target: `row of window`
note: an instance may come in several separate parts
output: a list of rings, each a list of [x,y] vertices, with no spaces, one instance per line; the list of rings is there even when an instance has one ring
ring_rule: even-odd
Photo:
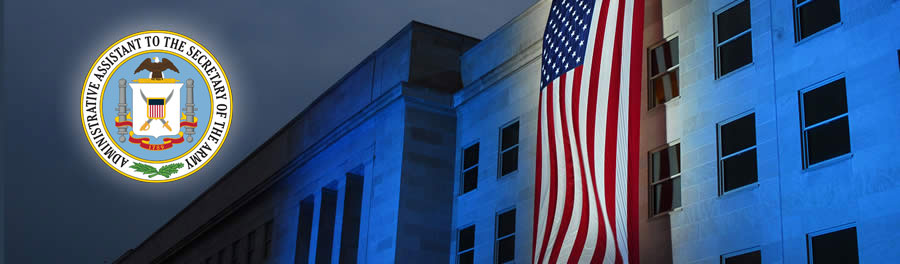
[[[807,253],[808,263],[814,264],[833,263],[848,264],[859,263],[858,249],[856,227],[852,226],[843,226],[819,232],[813,233],[807,235]],[[723,255],[719,258],[722,264],[755,264],[762,263],[761,252],[759,248],[748,249]]]
[[[363,189],[364,180],[363,176],[346,173],[342,188],[324,187],[320,189],[319,195],[318,214],[315,213],[316,199],[315,195],[310,195],[300,201],[298,211],[297,230],[294,259],[294,263],[308,263],[312,257],[315,263],[332,263],[333,252],[337,251],[337,263],[356,263],[359,243]],[[334,236],[339,227],[341,231],[339,236]],[[343,198],[343,204],[339,208],[340,198]],[[313,236],[314,226],[316,230],[317,236]],[[314,242],[316,246],[313,251],[311,246]],[[339,185],[334,181],[330,186]],[[344,195],[338,195],[341,190]],[[341,219],[340,223],[335,219]]]
[[[499,178],[510,174],[518,170],[519,134],[519,121],[514,121],[500,128],[500,143],[498,153]],[[469,145],[463,149],[461,182],[460,195],[477,189],[480,145],[479,141]]]
[[[494,259],[494,263],[515,263],[515,257],[516,218],[516,209],[510,209],[503,211],[497,213],[495,223],[494,250],[495,254]],[[457,264],[469,264],[474,263],[475,249],[475,230],[476,226],[474,224],[457,230]]]
[[[850,142],[849,119],[846,92],[846,83],[844,78],[839,78],[808,89],[801,90],[799,95],[803,168],[806,169],[851,153]],[[719,195],[758,182],[757,162],[756,123],[755,113],[749,112],[721,123],[717,125]],[[649,161],[650,205],[651,215],[656,215],[681,206],[680,180],[680,144],[676,143],[650,153]]]
[[[845,225],[811,233],[806,236],[809,263],[840,263],[844,264],[859,263],[856,227],[851,225]],[[511,263],[515,261],[515,227],[516,209],[511,209],[497,213],[495,224],[494,249],[494,263]],[[457,252],[456,264],[474,264],[476,231],[476,225],[472,225],[458,229]],[[757,248],[748,250],[743,250],[722,255],[719,260],[724,264],[749,264],[762,263],[761,250]]]
[[[206,264],[234,264],[245,263],[249,264],[256,263],[263,263],[271,256],[272,240],[272,220],[268,220],[264,225],[249,232],[245,239],[239,239],[233,242],[230,247],[226,247],[219,250],[216,255],[207,257],[204,262]],[[258,244],[256,242],[259,229],[263,229],[263,245],[261,258],[257,256]],[[245,246],[244,251],[242,251],[241,244]],[[226,258],[226,253],[231,255]]]
[[[720,77],[753,63],[750,7],[749,0],[745,0],[736,3],[725,9],[715,14],[714,24],[716,79]],[[648,56],[649,74],[649,109],[679,96],[678,60],[678,38],[676,37],[650,49]],[[794,0],[795,41],[800,41],[814,34],[837,24],[841,21],[839,0]]]

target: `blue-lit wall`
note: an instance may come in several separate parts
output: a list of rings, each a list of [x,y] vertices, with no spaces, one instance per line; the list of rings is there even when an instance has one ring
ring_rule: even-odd
[[[550,1],[540,1],[521,15],[499,29],[461,57],[464,89],[456,94],[457,131],[456,180],[454,186],[453,213],[453,245],[448,249],[451,253],[451,263],[457,263],[458,229],[475,225],[474,263],[493,263],[496,258],[495,242],[497,230],[496,218],[499,213],[512,209],[516,209],[515,240],[515,263],[527,263],[531,260],[532,226],[534,199],[534,171],[537,136],[540,65],[540,53],[542,30],[546,24]],[[515,121],[519,121],[519,132],[518,167],[517,171],[501,176],[499,164],[501,128]],[[479,144],[477,188],[466,193],[462,193],[462,149],[475,143]]]
[[[800,41],[795,41],[793,5],[790,1],[750,0],[753,64],[716,80],[714,72],[713,14],[735,1],[726,0],[662,1],[661,36],[679,36],[681,97],[666,104],[663,113],[649,113],[666,116],[666,142],[680,140],[682,152],[682,208],[670,214],[674,263],[718,263],[721,255],[751,248],[761,249],[763,263],[807,263],[807,234],[843,225],[857,226],[859,256],[862,263],[893,263],[900,255],[900,208],[892,197],[900,195],[898,148],[894,147],[900,133],[900,109],[895,99],[900,83],[896,53],[900,45],[900,4],[896,1],[840,1],[841,23]],[[802,162],[799,91],[836,76],[845,76],[849,111],[851,154],[811,169],[803,169]],[[718,195],[716,124],[746,112],[755,112],[758,172],[758,182],[742,189]]]
[[[295,263],[301,202],[310,200],[314,204],[309,262],[315,262],[317,248],[332,247],[331,263],[339,263],[347,173],[361,176],[363,183],[357,256],[360,263],[456,263],[459,229],[475,225],[475,263],[492,263],[496,257],[496,217],[499,212],[516,208],[515,261],[523,264],[531,261],[534,177],[541,39],[551,1],[542,0],[476,45],[476,40],[414,22],[356,67],[292,123],[216,185],[137,249],[132,259],[169,254],[162,258],[176,264],[245,257],[249,232],[261,233],[267,221],[273,220],[272,255],[264,260],[259,253],[254,260],[261,263]],[[900,109],[895,98],[900,90],[900,72],[897,55],[900,39],[900,2],[885,0],[841,1],[841,23],[799,42],[795,41],[793,6],[790,1],[750,0],[753,64],[716,79],[713,14],[736,2],[731,0],[648,0],[644,34],[645,49],[678,36],[680,96],[651,109],[642,97],[640,153],[643,157],[667,144],[681,143],[681,208],[651,217],[648,207],[648,162],[640,162],[640,250],[643,263],[719,263],[723,255],[759,248],[763,263],[807,263],[807,236],[836,226],[856,226],[861,263],[893,263],[900,255],[900,206],[893,198],[900,196],[900,148],[894,146],[900,136]],[[799,92],[836,76],[846,78],[852,154],[810,169],[802,166]],[[720,195],[717,124],[749,112],[755,113],[758,182]],[[499,165],[501,127],[519,121],[518,171],[500,178]],[[331,246],[317,243],[323,188],[337,191],[335,227]],[[476,142],[480,144],[477,189],[462,195],[462,149]],[[173,246],[163,241],[187,241]],[[254,245],[265,243],[258,234]],[[232,198],[234,203],[215,204]]]

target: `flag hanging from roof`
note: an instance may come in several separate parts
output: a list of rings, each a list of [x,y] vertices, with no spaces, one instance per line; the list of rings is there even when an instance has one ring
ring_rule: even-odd
[[[543,38],[540,103],[535,185],[533,263],[638,263],[638,155],[644,4],[643,0],[553,0]]]

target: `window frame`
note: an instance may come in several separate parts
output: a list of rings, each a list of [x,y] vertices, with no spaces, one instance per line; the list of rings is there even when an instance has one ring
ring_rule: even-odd
[[[467,253],[471,251],[473,255],[473,261],[474,259],[475,243],[477,240],[476,235],[477,237],[477,230],[476,226],[473,222],[472,224],[468,224],[457,228],[455,233],[457,238],[456,240],[455,259],[454,263],[459,264],[460,262],[460,255]],[[460,245],[461,235],[460,235],[463,230],[470,228],[473,228],[473,240],[472,247],[468,249],[464,250],[460,250]]]
[[[679,166],[679,173],[654,182],[653,179],[652,161],[654,152],[660,152],[676,145],[680,146],[681,142],[680,139],[665,144],[650,150],[648,153],[648,199],[648,214],[650,218],[670,213],[681,209],[682,207],[680,202],[678,207],[674,207],[670,210],[657,213],[654,212],[654,187],[659,184],[662,184],[668,181],[673,181],[677,178],[681,178],[683,171],[680,163]],[[680,152],[679,150],[679,162],[681,161]]]
[[[730,252],[720,255],[720,259],[719,263],[721,264],[725,264],[725,259],[728,258],[737,256],[758,251],[760,252],[760,256],[762,256],[761,251],[761,247],[759,246],[755,246],[753,247],[747,248],[735,251]]]
[[[647,50],[647,65],[648,69],[647,73],[648,105],[648,110],[653,109],[661,105],[665,105],[669,102],[674,101],[681,97],[680,86],[678,88],[679,91],[678,96],[674,96],[670,99],[658,104],[655,102],[654,93],[652,85],[652,81],[657,78],[660,78],[668,74],[670,74],[674,71],[678,79],[680,84],[681,80],[680,75],[680,58],[678,59],[679,63],[673,66],[668,68],[654,76],[650,68],[652,64],[652,56],[650,55],[654,49],[658,48],[675,39],[679,39],[680,44],[680,40],[677,32],[665,37],[662,41],[650,46]],[[680,48],[679,53],[680,55]]]
[[[805,37],[802,37],[800,16],[799,12],[800,8],[816,0],[792,0],[792,9],[794,25],[794,30],[795,44],[799,44],[809,39],[811,39],[828,31],[843,24],[843,14],[840,12],[843,5],[840,0],[834,0],[838,1],[839,21],[831,25],[820,30]]]
[[[843,73],[826,78],[827,79],[817,82],[798,91],[799,112],[800,126],[802,167],[804,171],[827,166],[837,161],[852,157],[853,153],[852,141],[850,137],[849,98],[847,98],[847,112],[821,121],[815,124],[807,126],[806,119],[804,95],[807,93],[837,81],[844,79],[844,86],[845,98],[847,95],[847,80]],[[809,161],[809,144],[807,134],[809,130],[838,120],[847,117],[848,127],[848,139],[850,146],[850,151],[846,153],[812,164]]]
[[[512,206],[498,211],[495,213],[494,248],[494,252],[493,263],[499,263],[499,244],[501,240],[511,237],[513,237],[513,241],[515,244],[515,237],[518,231],[515,227],[518,221],[517,214],[516,207]],[[513,212],[514,230],[511,234],[508,234],[503,236],[499,236],[500,226],[500,215],[510,212],[511,211],[516,211],[516,212]],[[515,254],[515,247],[513,247],[513,260],[502,263],[500,264],[511,263],[516,263]]]
[[[519,157],[517,152],[516,163],[516,169],[505,174],[503,174],[503,154],[514,149],[518,150],[520,145],[521,139],[521,124],[518,117],[517,117],[512,120],[508,122],[501,126],[499,130],[498,151],[497,159],[498,163],[497,170],[497,179],[500,179],[508,175],[514,175],[518,172],[519,168]],[[516,130],[517,138],[518,140],[511,146],[507,148],[503,149],[503,129],[518,123],[520,127]]]
[[[851,228],[856,228],[856,230],[857,258],[859,258],[859,232],[857,224],[854,222],[844,224],[827,228],[812,232],[806,234],[807,263],[814,264],[813,255],[813,249],[812,238],[816,237]]]
[[[476,175],[475,184],[475,188],[469,191],[465,191],[465,173],[471,170],[476,170],[476,174],[480,174],[478,170],[480,168],[481,150],[480,141],[477,139],[464,146],[461,149],[461,153],[459,165],[460,170],[459,177],[459,190],[457,196],[461,196],[475,191],[478,189],[478,179],[480,175]],[[465,165],[465,158],[466,150],[474,146],[479,145],[477,153],[478,157],[475,164],[473,166],[466,168]]]
[[[723,126],[750,115],[754,115],[754,133],[757,137],[759,133],[755,133],[757,127],[755,115],[756,113],[755,109],[751,109],[729,118],[716,124],[717,161],[718,181],[718,192],[720,197],[730,193],[753,187],[758,186],[759,182],[759,175],[758,170],[759,162],[758,157],[759,153],[758,148],[758,140],[754,136],[754,145],[727,155],[723,156],[722,132],[721,130]],[[755,158],[755,162],[757,167],[757,173],[755,182],[726,191],[725,190],[724,160],[752,150],[757,150],[757,154]]]
[[[720,44],[718,33],[718,16],[733,7],[745,1],[749,1],[751,0],[736,0],[719,9],[714,12],[712,17],[713,21],[714,49],[714,56],[715,80],[721,79],[732,74],[740,71],[754,64],[752,44],[752,31],[753,27],[752,22],[752,10],[749,10],[750,6],[748,2],[748,12],[750,12],[751,20],[749,28],[726,40],[723,40]],[[721,73],[721,60],[720,47],[741,37],[750,33],[751,41],[751,60],[749,64],[744,65],[724,74]]]

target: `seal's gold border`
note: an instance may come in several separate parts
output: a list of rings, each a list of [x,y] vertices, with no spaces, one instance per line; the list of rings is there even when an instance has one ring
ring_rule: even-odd
[[[101,159],[105,164],[117,172],[127,177],[138,181],[155,183],[162,182],[170,182],[184,178],[196,172],[204,167],[209,161],[213,159],[224,144],[230,130],[233,114],[233,101],[231,96],[229,96],[228,125],[226,127],[224,135],[220,141],[219,145],[213,153],[204,163],[199,165],[193,170],[179,177],[162,180],[149,180],[136,177],[122,171],[113,166],[103,158],[102,154],[98,151],[91,140],[87,126],[84,121],[84,110],[80,111],[80,116],[86,139],[94,151]],[[94,69],[100,61],[110,50],[123,41],[138,35],[155,33],[170,34],[178,36],[190,41],[199,47],[210,56],[219,68],[228,87],[228,94],[232,96],[231,86],[225,71],[212,53],[208,51],[205,47],[198,42],[186,36],[175,32],[162,30],[151,30],[149,31],[143,31],[132,34],[122,38],[113,43],[104,51],[99,56],[92,65],[90,69]],[[84,80],[79,105],[81,107],[84,100],[85,90],[92,71],[88,71]],[[105,81],[102,88],[106,89]],[[103,132],[108,134],[108,130]]]

